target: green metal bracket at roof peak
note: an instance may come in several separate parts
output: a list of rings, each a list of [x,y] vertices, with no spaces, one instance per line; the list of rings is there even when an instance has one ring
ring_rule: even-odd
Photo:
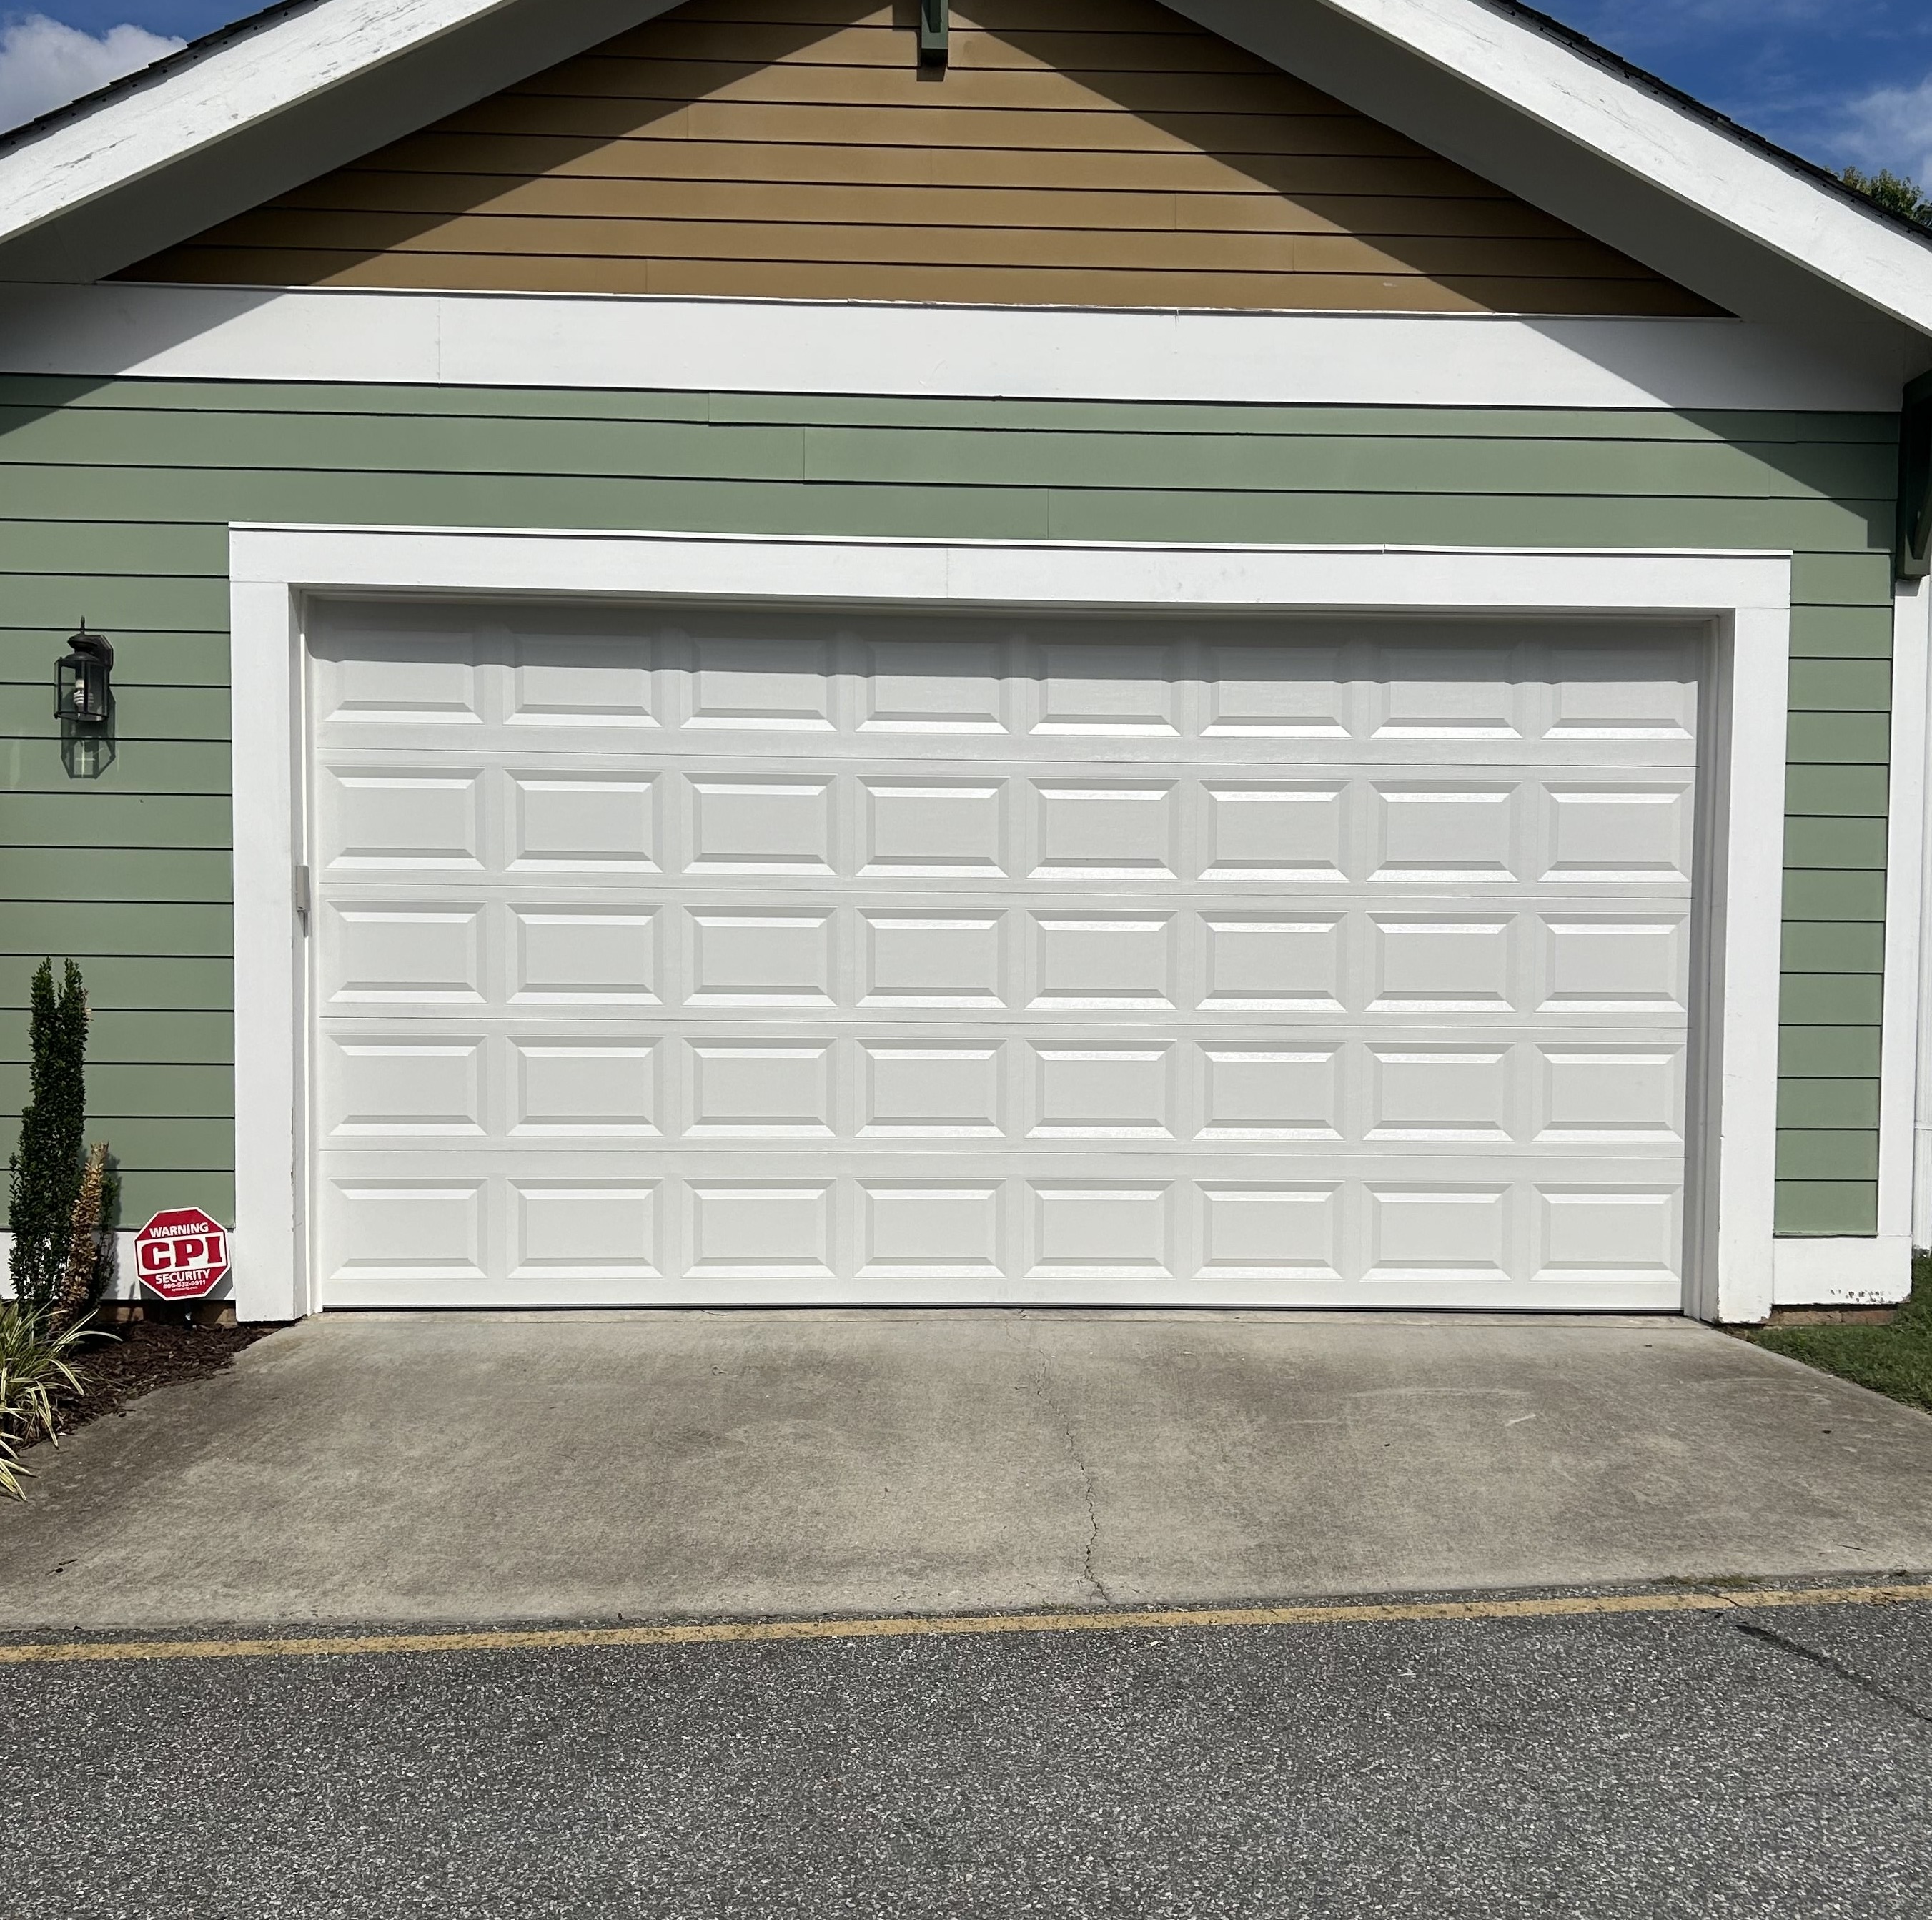
[[[1922,578],[1932,573],[1932,373],[1914,380],[1905,389],[1900,423],[1897,574],[1901,578]]]
[[[944,68],[948,64],[950,55],[950,0],[919,0],[919,58],[922,65]]]

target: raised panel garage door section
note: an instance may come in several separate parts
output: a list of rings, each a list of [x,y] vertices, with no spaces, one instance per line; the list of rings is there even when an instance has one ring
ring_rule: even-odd
[[[1047,618],[333,603],[310,609],[313,1246],[325,1304],[339,1306],[919,1301],[1675,1309],[1679,1305],[1700,631],[1630,622]]]

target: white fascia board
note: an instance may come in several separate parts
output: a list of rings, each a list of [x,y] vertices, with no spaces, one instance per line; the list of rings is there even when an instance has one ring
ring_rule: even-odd
[[[1532,319],[1493,315],[1038,308],[583,295],[458,294],[344,289],[281,290],[116,284],[0,289],[0,372],[92,377],[722,392],[744,391],[945,398],[1363,406],[1892,412],[1898,386],[1884,368],[1825,356],[1772,328],[1736,320],[1666,318]]]
[[[676,0],[320,0],[309,8],[240,30],[198,56],[172,63],[0,148],[0,273],[10,278],[90,278],[111,272],[665,11]]]

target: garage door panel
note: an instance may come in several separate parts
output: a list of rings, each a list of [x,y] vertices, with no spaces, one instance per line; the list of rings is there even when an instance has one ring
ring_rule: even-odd
[[[1439,765],[1447,739],[1460,763],[1479,759],[1694,765],[1700,635],[1632,621],[1511,622],[1502,644],[1496,622],[1426,618],[1300,622],[1286,642],[1281,622],[1216,617],[1168,626],[1172,640],[1123,643],[1119,620],[1059,622],[1081,638],[1040,641],[1037,622],[935,616],[893,619],[809,612],[646,615],[594,607],[488,617],[464,608],[368,608],[336,604],[313,638],[318,737],[338,723],[416,724],[448,744],[447,726],[490,723],[582,736],[585,723],[659,726],[675,752],[679,735],[760,734],[760,748],[866,754],[868,735],[906,728],[950,736],[949,752],[1170,758],[1177,739],[1212,738],[1217,760],[1249,746],[1268,758],[1292,739],[1298,758],[1415,758]]]
[[[506,775],[507,872],[514,874],[577,873],[620,874],[629,878],[661,872],[659,776],[632,772],[605,772],[557,768],[547,772]]]
[[[572,1021],[485,1033],[464,1020],[333,1023],[318,1052],[322,1120],[330,1132],[398,1136],[433,1129],[518,1133],[677,1132],[698,1128],[828,1129],[839,1137],[1160,1138],[1283,1143],[1330,1139],[1432,1142],[1503,1138],[1525,1146],[1682,1145],[1686,1058],[1684,1046],[1586,1031],[1558,1040],[1544,1028],[1462,1040],[1435,1028],[1352,1032],[1337,1024],[1296,1036],[1255,1024],[1158,1036],[1110,1022],[1041,1038],[977,1029],[946,1039],[926,1024],[880,1025],[861,1037],[790,1021],[668,1033],[657,1024]]]
[[[1609,623],[966,622],[802,614],[362,607],[326,612],[314,639],[315,1244],[332,1304],[905,1299],[1665,1306],[1679,1285],[1698,637]]]
[[[1578,886],[1679,890],[1691,880],[1695,796],[1689,778],[1637,773],[1616,780],[1515,778],[1513,770],[1435,771],[1426,780],[1372,768],[1336,768],[1321,778],[1232,777],[1227,770],[1172,766],[1141,776],[1064,764],[1023,777],[957,763],[862,773],[817,759],[764,768],[657,769],[562,753],[527,754],[516,772],[476,766],[472,758],[412,753],[400,765],[332,753],[322,768],[316,798],[316,865],[346,879],[412,872],[438,885],[460,875],[663,873],[673,892],[743,877],[775,880],[789,890],[826,882],[969,880],[998,890],[1096,881],[1150,892],[1178,884],[1337,894],[1456,884],[1509,897],[1571,896]]]
[[[998,1024],[1001,1019],[1085,1028],[1154,1011],[1168,1022],[1218,1031],[1264,1019],[1271,1031],[1301,1034],[1402,1028],[1613,1033],[1684,1016],[1688,930],[1672,916],[1595,917],[1518,926],[1497,914],[1308,918],[1219,914],[1200,920],[1090,908],[1016,916],[923,908],[839,914],[810,910],[691,914],[582,902],[567,910],[533,906],[496,916],[462,905],[335,906],[319,917],[320,984],[332,1020],[362,1006],[407,1006],[421,1019],[490,1001],[532,1018],[583,1008],[649,1010],[667,1027],[700,1022],[713,1009],[764,1022],[796,1013],[874,1022],[917,1016],[934,1028]]]
[[[651,1178],[615,1154],[565,1168],[535,1166],[496,1180],[453,1181],[404,1156],[341,1172],[324,1194],[333,1300],[435,1305],[466,1281],[484,1301],[514,1300],[519,1284],[546,1279],[545,1298],[578,1304],[626,1298],[718,1300],[724,1282],[814,1280],[848,1286],[892,1278],[908,1284],[908,1297],[964,1303],[986,1297],[989,1287],[1064,1282],[1072,1299],[1105,1298],[1106,1282],[1168,1282],[1213,1300],[1292,1302],[1310,1280],[1408,1291],[1414,1302],[1520,1304],[1554,1282],[1569,1299],[1589,1287],[1624,1288],[1652,1307],[1665,1304],[1676,1277],[1682,1208],[1669,1162],[1648,1184],[1551,1178],[1513,1183],[1483,1178],[1469,1160],[1394,1162],[1370,1182],[1345,1161],[1308,1166],[1296,1180],[1270,1178],[1259,1168],[1208,1180],[1181,1178],[1156,1160],[1101,1162],[1074,1156],[1027,1175],[962,1173],[956,1160],[902,1164],[891,1172],[854,1176],[809,1155],[773,1157],[748,1176],[742,1157],[696,1167],[680,1181]]]

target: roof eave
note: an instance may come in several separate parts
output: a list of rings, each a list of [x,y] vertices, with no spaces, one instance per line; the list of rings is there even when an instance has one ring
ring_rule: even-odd
[[[1311,5],[1379,38],[1490,100],[1508,118],[1530,122],[1616,169],[1641,193],[1664,198],[1775,255],[1803,274],[1840,288],[1872,309],[1932,338],[1932,242],[1854,196],[1816,169],[1645,74],[1511,0],[1170,0],[1184,12],[1204,16],[1269,14],[1280,22]],[[1533,179],[1500,182],[1534,199]]]
[[[104,91],[96,104],[47,115],[0,148],[0,278],[80,280],[100,278],[667,10],[676,0],[314,0],[312,4],[272,7]]]

